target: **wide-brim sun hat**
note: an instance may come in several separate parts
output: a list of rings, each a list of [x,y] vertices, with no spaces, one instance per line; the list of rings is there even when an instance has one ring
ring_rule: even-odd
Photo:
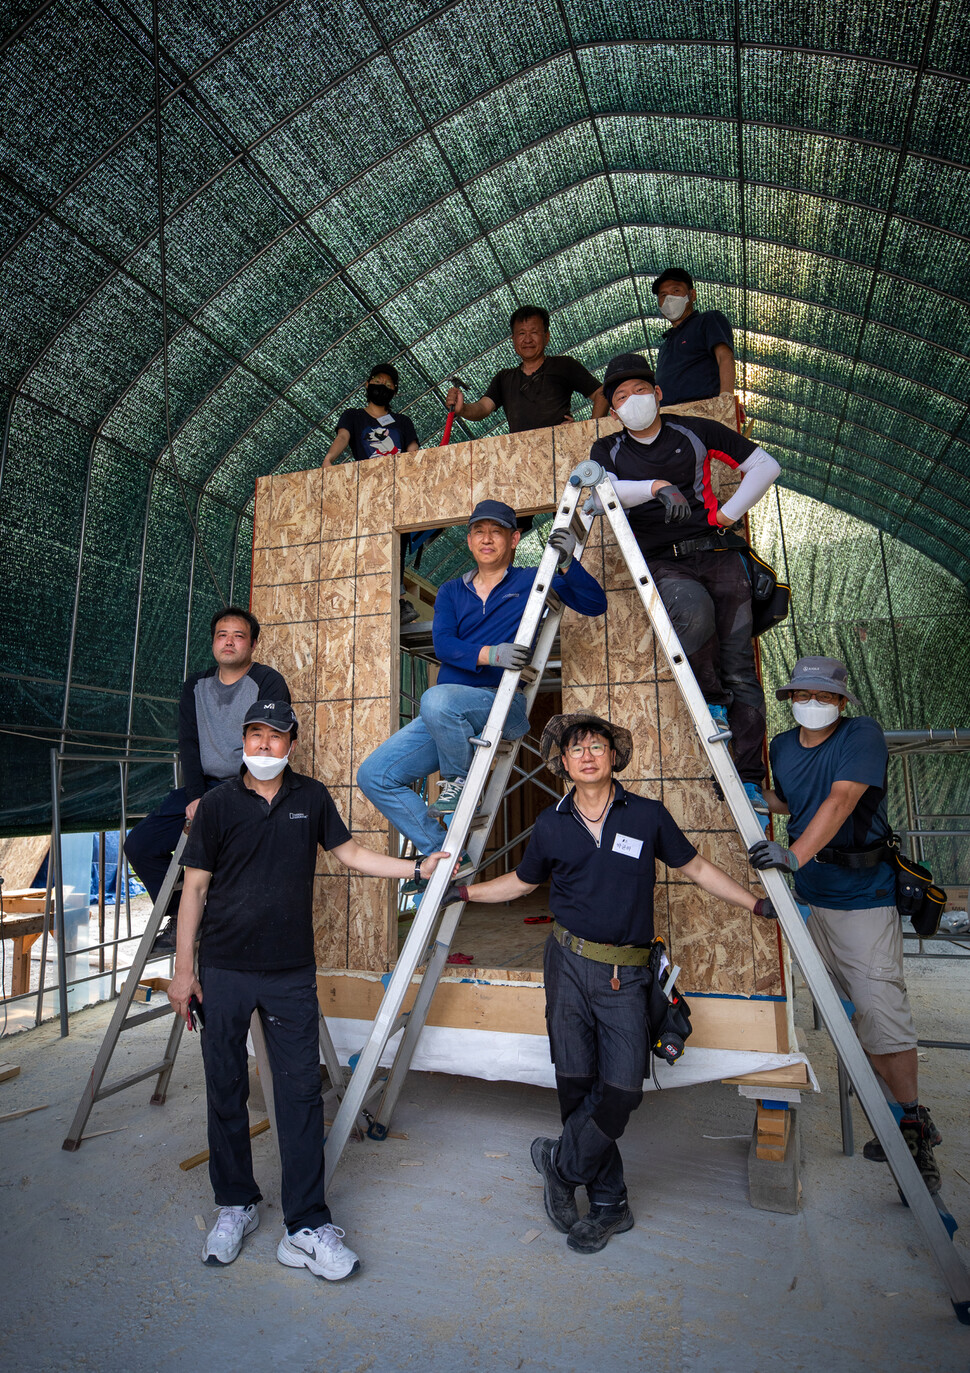
[[[562,739],[572,726],[582,724],[592,733],[600,733],[613,738],[616,755],[613,772],[621,772],[629,765],[633,749],[633,736],[628,729],[614,724],[590,712],[581,711],[557,715],[551,718],[544,728],[540,741],[540,752],[549,770],[556,776],[562,778],[567,777],[562,760]]]
[[[785,700],[794,690],[823,690],[843,696],[854,705],[860,705],[859,701],[847,687],[847,669],[840,660],[828,657],[804,657],[797,660],[788,683],[784,686],[776,689],[776,698]]]

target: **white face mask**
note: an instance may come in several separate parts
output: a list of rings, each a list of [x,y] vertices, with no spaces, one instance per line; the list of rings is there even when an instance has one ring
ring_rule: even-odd
[[[249,755],[244,752],[243,760],[248,770],[257,780],[266,781],[273,780],[282,773],[289,761],[289,755],[279,758],[268,755]]]
[[[668,295],[660,302],[659,309],[663,316],[672,322],[679,320],[690,302],[689,295]]]
[[[644,394],[635,394],[628,397],[619,407],[615,407],[615,412],[627,428],[635,432],[643,431],[649,428],[657,416],[658,407],[655,393],[649,392]]]
[[[808,730],[817,730],[822,729],[832,724],[838,719],[840,712],[840,707],[836,704],[825,703],[814,700],[810,700],[806,702],[792,702],[792,713],[797,723]]]

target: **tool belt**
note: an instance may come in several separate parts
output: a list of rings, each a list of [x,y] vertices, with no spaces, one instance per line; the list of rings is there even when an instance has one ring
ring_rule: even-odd
[[[815,857],[817,862],[855,871],[871,869],[884,862],[895,863],[895,850],[891,849],[885,841],[880,841],[863,849],[853,850],[828,847],[819,850]]]
[[[909,919],[915,932],[922,938],[931,938],[937,933],[946,898],[945,892],[933,885],[932,871],[901,853],[900,836],[894,833],[885,839],[858,850],[824,848],[816,854],[816,861],[855,871],[871,869],[886,861],[895,869],[895,903],[900,917]]]
[[[650,963],[651,946],[617,946],[593,941],[573,935],[556,921],[553,925],[552,935],[560,945],[576,955],[598,962],[614,966],[646,966]]]
[[[784,621],[789,615],[791,595],[789,586],[779,582],[774,569],[754,552],[738,532],[726,528],[721,532],[682,541],[671,546],[669,554],[660,556],[671,556],[675,559],[706,551],[730,551],[741,553],[751,587],[752,603],[752,636],[757,637]]]

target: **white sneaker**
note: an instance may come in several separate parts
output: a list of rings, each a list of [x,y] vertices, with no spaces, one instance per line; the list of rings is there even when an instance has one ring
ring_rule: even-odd
[[[202,1252],[202,1261],[209,1265],[227,1265],[233,1262],[239,1254],[244,1238],[258,1227],[259,1219],[256,1203],[244,1207],[235,1206],[219,1208],[218,1218],[215,1225],[208,1234]]]
[[[303,1228],[293,1236],[285,1231],[277,1250],[277,1258],[282,1264],[292,1267],[306,1267],[314,1274],[331,1281],[337,1281],[357,1273],[360,1269],[359,1257],[341,1242],[345,1235],[343,1230],[329,1223],[315,1229]]]

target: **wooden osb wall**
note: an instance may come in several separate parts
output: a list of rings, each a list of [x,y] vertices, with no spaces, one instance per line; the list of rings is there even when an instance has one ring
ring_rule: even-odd
[[[326,783],[355,838],[373,848],[387,846],[387,823],[353,785],[360,762],[396,727],[398,668],[396,531],[464,522],[478,499],[503,499],[523,514],[553,509],[573,468],[586,457],[597,434],[616,430],[613,421],[588,422],[518,435],[496,437],[321,470],[272,476],[257,482],[251,607],[263,626],[257,658],[276,667],[288,681],[302,730],[295,765]],[[702,852],[747,884],[743,850],[724,805],[716,800],[703,754],[665,666],[657,660],[651,631],[613,544],[597,521],[583,562],[607,589],[609,612],[594,621],[567,611],[563,623],[563,709],[589,707],[631,727],[638,747],[623,782],[662,800]],[[741,995],[781,993],[778,949],[773,931],[660,870],[657,894],[657,928],[668,936],[673,958],[684,967],[684,990]],[[394,951],[393,910],[385,881],[352,875],[320,852],[314,903],[319,968],[385,972]]]

